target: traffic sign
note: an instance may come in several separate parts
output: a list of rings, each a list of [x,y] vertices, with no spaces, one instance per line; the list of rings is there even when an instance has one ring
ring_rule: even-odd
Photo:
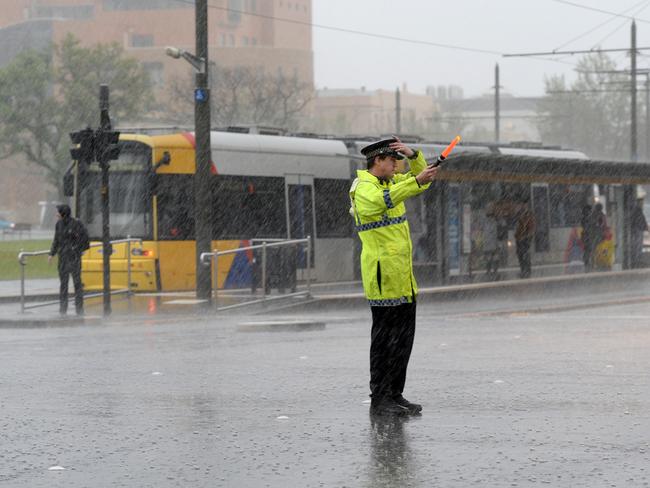
[[[199,102],[203,102],[207,101],[207,92],[205,89],[201,88],[197,88],[196,90],[195,88],[195,100]]]

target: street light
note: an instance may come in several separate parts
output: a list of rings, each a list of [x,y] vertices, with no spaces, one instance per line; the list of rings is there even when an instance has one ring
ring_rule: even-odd
[[[172,46],[167,46],[165,49],[166,54],[171,57],[175,59],[183,58],[187,61],[194,67],[196,71],[200,73],[204,72],[206,63],[205,64],[205,59],[199,57],[189,52],[179,48]]]
[[[196,165],[194,181],[195,203],[196,263],[196,295],[198,300],[204,300],[209,303],[211,299],[211,273],[209,267],[203,266],[200,260],[201,254],[211,252],[212,234],[210,184],[211,180],[210,143],[210,91],[208,87],[208,7],[207,0],[196,0],[195,14],[196,24],[196,55],[175,47],[167,47],[165,51],[167,55],[175,59],[183,58],[191,64],[195,70],[195,89],[194,93],[195,107],[195,155]]]

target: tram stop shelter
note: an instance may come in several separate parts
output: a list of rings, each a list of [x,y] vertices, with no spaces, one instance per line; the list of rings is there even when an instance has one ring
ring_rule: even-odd
[[[581,236],[581,217],[585,207],[602,203],[611,237],[614,256],[610,269],[628,269],[641,266],[634,258],[634,232],[632,218],[638,198],[644,195],[643,185],[650,185],[650,164],[580,159],[574,157],[540,157],[529,154],[503,154],[467,151],[454,154],[445,161],[431,189],[425,193],[420,207],[411,205],[409,219],[413,233],[414,263],[418,280],[423,283],[442,284],[472,281],[484,273],[485,221],[498,215],[502,244],[502,269],[517,269],[514,235],[519,210],[523,204],[529,205],[534,215],[536,228],[531,250],[533,268],[537,273],[560,274],[579,271],[580,262],[575,262],[576,253],[571,251],[572,242]]]

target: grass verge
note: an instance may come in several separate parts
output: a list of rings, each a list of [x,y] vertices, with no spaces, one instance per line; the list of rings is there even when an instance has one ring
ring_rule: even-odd
[[[21,250],[26,251],[39,251],[48,250],[51,244],[51,240],[21,240],[17,241],[0,241],[0,280],[15,280],[20,279],[20,266],[17,259],[18,254]],[[44,278],[57,278],[58,276],[55,260],[48,266],[47,256],[34,256],[26,258],[26,278],[31,278],[35,279]]]

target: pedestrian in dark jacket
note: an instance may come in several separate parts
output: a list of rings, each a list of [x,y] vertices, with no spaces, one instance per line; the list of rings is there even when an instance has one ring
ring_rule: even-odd
[[[88,234],[84,225],[78,220],[71,217],[71,209],[67,204],[57,206],[58,218],[55,229],[55,234],[48,259],[49,263],[54,256],[58,254],[58,269],[60,281],[60,312],[63,316],[67,313],[68,301],[68,284],[70,275],[72,275],[75,291],[75,307],[77,315],[83,315],[83,285],[81,279],[81,256],[84,251],[89,248]]]
[[[644,232],[648,231],[648,225],[643,210],[643,199],[638,199],[636,204],[632,211],[631,223],[632,259],[632,267],[637,268],[642,267],[643,261],[643,244]]]
[[[520,204],[515,230],[516,250],[520,268],[520,277],[523,279],[531,277],[531,265],[530,246],[535,235],[536,225],[534,215],[530,208],[527,200]]]

